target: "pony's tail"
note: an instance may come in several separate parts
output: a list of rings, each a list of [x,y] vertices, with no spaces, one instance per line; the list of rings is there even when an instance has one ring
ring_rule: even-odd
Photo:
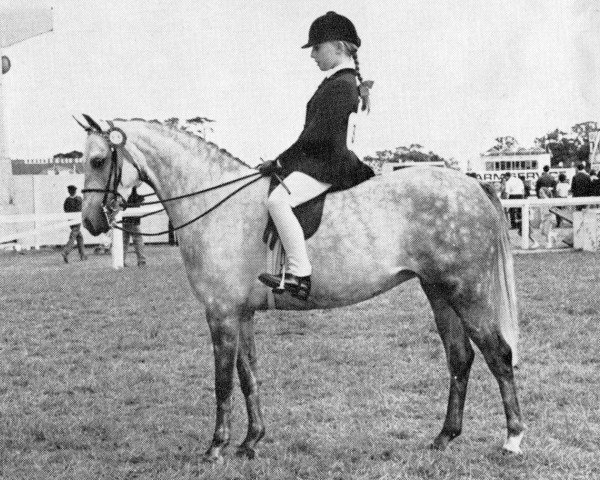
[[[508,232],[507,224],[503,208],[492,186],[485,184],[481,184],[485,192],[492,202],[499,215],[499,227],[497,247],[497,265],[494,271],[492,286],[492,294],[495,301],[496,319],[499,323],[500,333],[511,349],[513,366],[518,364],[518,339],[519,335],[518,312],[516,289],[513,258]]]

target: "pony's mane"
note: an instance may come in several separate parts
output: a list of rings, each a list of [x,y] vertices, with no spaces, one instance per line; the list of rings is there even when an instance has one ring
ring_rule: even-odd
[[[207,140],[202,137],[182,128],[179,128],[174,125],[163,122],[156,119],[149,120],[135,117],[130,119],[116,118],[112,121],[131,122],[142,122],[148,124],[153,127],[161,127],[161,130],[171,131],[180,134],[184,134],[188,139],[191,147],[204,145],[208,146],[210,150],[215,151],[229,159],[239,163],[249,168],[254,168],[239,158],[233,155],[225,149],[222,148],[213,142]]]

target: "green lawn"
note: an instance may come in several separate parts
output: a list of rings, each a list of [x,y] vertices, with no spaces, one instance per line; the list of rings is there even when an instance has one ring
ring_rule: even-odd
[[[426,449],[441,427],[446,407],[448,377],[443,350],[425,297],[414,280],[370,302],[332,311],[258,313],[257,336],[262,381],[262,400],[267,429],[257,460],[247,461],[230,456],[224,465],[212,466],[199,462],[212,436],[214,417],[213,364],[209,335],[202,310],[192,294],[176,248],[149,246],[149,268],[112,271],[109,257],[91,255],[88,262],[64,264],[57,251],[0,255],[0,478],[11,479],[289,479],[489,479],[600,479],[600,297],[598,257],[590,253],[529,254],[515,257],[521,310],[521,366],[517,374],[521,403],[527,428],[521,456],[504,455],[500,450],[505,434],[505,421],[497,385],[478,352],[471,376],[463,433],[444,453]],[[237,389],[233,434],[236,444],[246,435],[242,394]]]

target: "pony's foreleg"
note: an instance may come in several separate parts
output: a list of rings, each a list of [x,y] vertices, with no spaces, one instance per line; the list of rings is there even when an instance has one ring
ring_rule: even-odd
[[[262,418],[259,395],[259,382],[257,371],[257,360],[255,343],[254,338],[254,312],[250,312],[241,318],[240,326],[239,343],[237,362],[237,368],[241,389],[245,397],[248,419],[248,428],[246,437],[242,443],[238,446],[237,455],[255,459],[256,453],[255,447],[264,435],[265,430]]]
[[[230,440],[230,431],[232,408],[232,393],[234,382],[234,371],[238,346],[239,328],[239,319],[238,315],[219,316],[214,314],[207,308],[206,315],[212,339],[215,364],[215,392],[217,405],[215,430],[212,442],[205,455],[205,460],[212,462],[223,461],[222,451],[228,444]]]
[[[464,408],[470,371],[474,357],[474,352],[460,318],[445,298],[443,290],[436,286],[423,284],[423,288],[428,297],[433,310],[435,321],[444,346],[450,377],[450,383],[448,403],[446,417],[441,431],[431,444],[431,448],[442,450],[446,448],[449,442],[461,434]]]
[[[490,308],[478,308],[474,307],[468,309],[462,317],[465,321],[465,325],[469,336],[481,351],[488,366],[498,382],[507,421],[507,439],[503,447],[507,451],[514,453],[521,453],[520,445],[524,431],[520,409],[518,400],[510,347],[502,337],[499,329],[481,328],[482,319],[494,315]]]

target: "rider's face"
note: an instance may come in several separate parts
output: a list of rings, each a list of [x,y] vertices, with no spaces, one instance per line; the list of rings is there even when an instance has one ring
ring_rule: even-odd
[[[333,42],[326,42],[315,45],[312,48],[311,56],[315,61],[320,70],[326,71],[339,65],[343,59],[342,51],[339,46],[339,42]]]

